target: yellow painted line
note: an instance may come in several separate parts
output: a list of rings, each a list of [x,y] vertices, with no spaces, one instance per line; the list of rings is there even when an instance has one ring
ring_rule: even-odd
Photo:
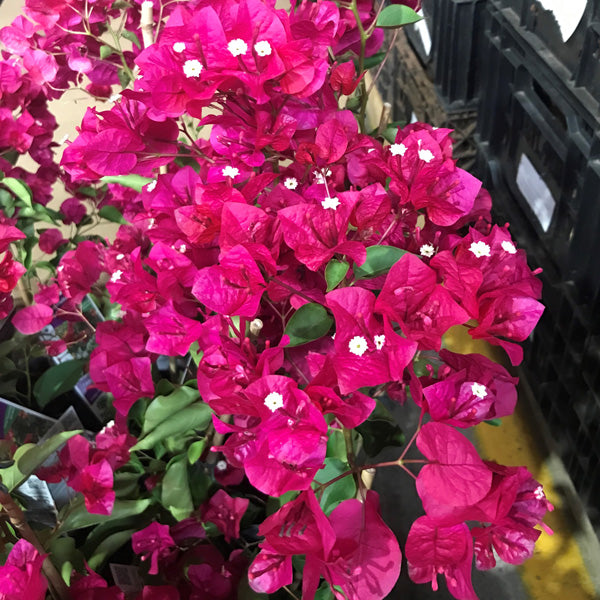
[[[541,452],[529,418],[522,404],[518,404],[514,415],[502,419],[502,425],[498,427],[481,424],[475,428],[476,439],[483,458],[509,466],[526,466],[536,480],[542,484],[549,500],[556,509],[551,513],[547,513],[544,521],[554,532],[553,536],[543,532],[537,542],[533,557],[519,568],[521,579],[532,600],[597,600],[593,582],[586,568],[582,554],[569,525],[569,510],[556,490],[551,473]],[[478,340],[471,340],[464,327],[452,329],[445,338],[445,344],[449,349],[465,353],[477,352],[505,365],[505,355],[501,350]]]

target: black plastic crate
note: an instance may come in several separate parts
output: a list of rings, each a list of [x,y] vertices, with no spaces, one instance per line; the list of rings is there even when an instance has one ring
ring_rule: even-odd
[[[563,5],[559,7],[559,15],[548,9],[538,0],[490,0],[493,5],[505,11],[506,16],[536,48],[554,68],[558,68],[569,79],[576,79],[582,65],[598,61],[593,55],[597,48],[588,47],[588,36],[597,14],[597,0],[588,0],[582,8],[565,0]]]

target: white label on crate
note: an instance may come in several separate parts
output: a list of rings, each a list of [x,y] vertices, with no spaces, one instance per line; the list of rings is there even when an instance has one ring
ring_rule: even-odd
[[[545,233],[549,229],[556,203],[552,195],[550,190],[533,165],[527,155],[522,154],[519,162],[516,181],[519,189],[539,221]]]
[[[553,12],[556,18],[562,37],[565,42],[573,35],[582,18],[586,8],[587,0],[540,0],[544,8]]]
[[[419,35],[421,39],[425,53],[428,57],[431,51],[432,45],[432,41],[429,29],[427,22],[425,18],[424,18],[413,25],[414,29]],[[418,12],[419,16],[424,17],[422,10]]]
[[[418,117],[414,111],[411,114],[410,124],[414,123],[419,122],[419,121]]]

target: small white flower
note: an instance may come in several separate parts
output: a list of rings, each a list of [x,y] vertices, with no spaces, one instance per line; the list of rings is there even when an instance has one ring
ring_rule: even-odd
[[[510,254],[514,254],[517,252],[516,248],[513,243],[507,240],[504,240],[501,244],[502,249]]]
[[[407,150],[407,148],[403,143],[397,144],[399,143],[395,143],[390,146],[390,151],[393,156],[404,156]]]
[[[490,246],[481,240],[477,242],[472,242],[469,249],[478,259],[485,256],[488,257],[490,256]]]
[[[120,270],[116,270],[112,275],[110,279],[111,282],[114,283],[120,280],[123,273],[124,272]]]
[[[222,169],[222,175],[225,177],[235,178],[239,173],[239,169],[228,165]]]
[[[271,45],[268,41],[264,40],[258,42],[254,45],[254,49],[258,56],[262,57],[266,56],[271,55],[272,51]]]
[[[57,267],[57,272],[60,272],[64,270],[64,265],[62,264]]]
[[[336,210],[339,205],[341,204],[338,198],[336,197],[326,197],[326,198],[322,200],[321,204],[324,209],[331,209]]]
[[[125,258],[125,255],[121,253],[119,253],[115,258],[120,261],[121,260]]]
[[[283,397],[280,393],[276,392],[270,392],[264,399],[264,404],[273,412],[279,408],[283,408],[284,404],[283,401]]]
[[[542,500],[545,498],[545,494],[543,490],[543,488],[540,484],[534,491],[534,495],[537,500]]]
[[[471,387],[472,394],[477,397],[481,399],[485,398],[488,394],[487,389],[485,385],[474,382]]]
[[[228,44],[228,49],[231,54],[235,57],[247,54],[248,47],[245,41],[241,39],[237,38],[238,39],[231,40]]]
[[[145,189],[147,192],[151,192],[156,188],[157,182],[158,181],[154,180],[146,185],[145,188]]]
[[[326,170],[317,171],[317,170],[313,171],[313,174],[315,178],[315,183],[320,184],[324,184],[325,182],[325,177],[329,177],[332,173],[330,169],[328,167]]]
[[[203,69],[203,66],[199,60],[195,59],[189,59],[191,60],[186,60],[183,66],[183,71],[187,78],[195,77],[199,77]]]
[[[435,253],[435,249],[433,245],[431,244],[425,244],[420,247],[420,255],[426,257],[432,257]]]
[[[185,42],[175,42],[172,47],[174,52],[179,53],[183,52],[186,48]]]
[[[418,155],[421,160],[427,163],[431,162],[435,157],[433,153],[429,150],[427,149],[423,149],[418,151]]]
[[[215,465],[215,470],[219,471],[223,471],[226,470],[227,466],[227,462],[224,460],[219,460]]]
[[[142,8],[153,8],[153,1],[151,0],[144,0],[142,3]]]
[[[284,185],[287,189],[292,190],[296,189],[298,185],[298,180],[294,177],[287,177],[284,181]]]
[[[150,229],[154,227],[156,221],[154,217],[153,217],[149,219],[148,228]]]
[[[180,253],[182,253],[186,252],[187,248],[186,244],[182,243],[177,249]]]
[[[348,346],[350,352],[358,356],[362,356],[368,348],[367,341],[364,337],[360,336],[355,336],[349,341]]]
[[[375,335],[374,338],[374,342],[377,350],[381,350],[383,347],[385,343],[385,337],[384,333],[379,335]]]

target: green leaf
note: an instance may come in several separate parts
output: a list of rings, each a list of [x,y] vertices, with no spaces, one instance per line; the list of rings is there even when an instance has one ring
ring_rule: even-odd
[[[10,467],[3,469],[0,473],[2,484],[10,491],[14,490],[17,487],[27,478],[21,471],[18,466],[19,459],[27,452],[31,449],[37,446],[34,444],[24,444],[17,449],[13,457],[13,463]]]
[[[66,516],[60,523],[58,530],[59,534],[83,528],[134,515],[139,515],[149,508],[152,502],[150,499],[128,500],[117,500],[115,501],[111,515],[106,515],[92,514],[88,512],[82,499],[75,504],[65,507]]]
[[[330,426],[328,434],[327,448],[326,457],[335,458],[345,461],[347,460],[347,451],[343,431],[338,428],[331,428]]]
[[[189,447],[187,451],[187,457],[190,464],[196,463],[200,458],[206,447],[207,442],[206,438],[193,442]]]
[[[34,394],[40,407],[44,407],[55,398],[73,388],[79,380],[82,374],[84,365],[86,361],[82,360],[69,360],[51,367],[38,379],[33,388]]]
[[[87,197],[92,198],[96,198],[98,193],[96,189],[91,186],[82,186],[78,188],[77,192]]]
[[[493,418],[495,419],[485,420],[484,422],[489,425],[492,426],[497,427],[501,426],[502,422],[503,421],[499,418]]]
[[[121,33],[122,37],[130,41],[134,44],[141,50],[142,46],[137,36],[134,32],[126,30],[125,30]]]
[[[102,45],[99,50],[100,57],[101,59],[105,59],[110,56],[113,52],[113,48],[107,45]]]
[[[50,544],[49,549],[50,558],[52,562],[61,574],[67,585],[69,585],[73,569],[81,570],[84,566],[84,558],[81,552],[77,549],[73,538],[67,536],[53,539]]]
[[[159,424],[151,431],[140,439],[137,444],[131,450],[147,450],[152,448],[159,442],[169,436],[177,434],[182,434],[191,430],[202,430],[206,428],[211,420],[212,411],[208,405],[202,402],[198,402],[173,413],[168,418]]]
[[[360,266],[354,266],[354,272],[356,279],[371,278],[381,275],[387,272],[407,251],[391,246],[384,246],[376,245],[367,248],[367,257],[364,263]]]
[[[199,347],[197,340],[190,345],[189,352],[195,365],[198,367],[203,355],[203,351]]]
[[[28,207],[33,208],[32,198],[32,194],[31,190],[27,184],[20,180],[12,177],[4,177],[1,181],[12,193]]]
[[[180,456],[173,460],[168,466],[162,482],[162,488],[161,501],[164,507],[170,511],[174,518],[179,521],[189,517],[194,508],[189,483],[187,461]]]
[[[384,59],[386,55],[386,52],[380,52],[364,59],[364,69],[367,70],[375,67],[379,65]],[[358,71],[358,61],[355,61],[355,66]]]
[[[405,437],[403,431],[396,423],[391,421],[386,418],[380,418],[372,415],[369,419],[356,428],[362,437],[365,453],[370,457],[374,457],[386,447],[399,447],[404,445],[405,441]]]
[[[156,428],[159,424],[173,416],[173,414],[188,406],[198,399],[199,395],[198,391],[189,387],[182,386],[168,395],[155,397],[151,402],[146,411],[144,418],[144,423],[142,433],[144,435]]]
[[[333,290],[345,277],[349,269],[349,264],[345,261],[341,261],[333,259],[327,264],[325,271],[325,277],[327,284],[327,292]]]
[[[335,597],[328,582],[324,581],[315,592],[314,600],[335,600]]]
[[[112,519],[105,522],[94,527],[87,537],[81,549],[85,557],[88,558],[93,555],[97,547],[101,544],[103,540],[116,533],[127,529],[140,530],[146,526],[151,520],[153,515],[153,511],[148,511],[141,515],[135,515],[117,519]]]
[[[397,28],[420,21],[422,18],[417,12],[405,5],[394,4],[386,6],[380,14],[377,20],[376,26],[382,28]]]
[[[392,144],[395,142],[396,136],[398,132],[398,127],[388,125],[383,133],[383,137],[389,142]]]
[[[132,534],[136,532],[136,529],[128,529],[130,530],[119,531],[105,538],[97,547],[92,555],[88,560],[89,567],[95,571],[99,571],[113,554],[124,545],[131,540]]]
[[[121,185],[128,188],[133,189],[138,192],[141,192],[144,186],[156,180],[145,177],[135,174],[127,174],[129,175],[107,176],[101,177],[101,181],[105,183],[112,183]]]
[[[40,466],[57,450],[67,441],[71,438],[82,433],[82,430],[77,430],[58,433],[41,444],[28,449],[19,459],[15,461],[24,480],[30,475]]]
[[[325,488],[320,499],[320,504],[324,512],[328,515],[341,501],[355,497],[356,491],[356,486],[351,473],[342,478]],[[340,475],[349,471],[349,466],[345,463],[335,458],[327,458],[324,460],[325,466],[315,474],[315,482],[322,484],[332,480]]]
[[[290,340],[288,347],[298,346],[320,338],[328,332],[333,324],[333,320],[322,305],[315,303],[309,303],[300,307],[292,316],[288,322],[284,333],[289,336]]]
[[[131,81],[131,77],[128,71],[122,68],[120,68],[117,73],[119,81],[120,84],[123,89],[127,88],[127,87]]]
[[[110,205],[106,205],[99,209],[99,216],[111,222],[122,224],[128,224],[128,221],[125,220],[120,212],[116,207]]]

